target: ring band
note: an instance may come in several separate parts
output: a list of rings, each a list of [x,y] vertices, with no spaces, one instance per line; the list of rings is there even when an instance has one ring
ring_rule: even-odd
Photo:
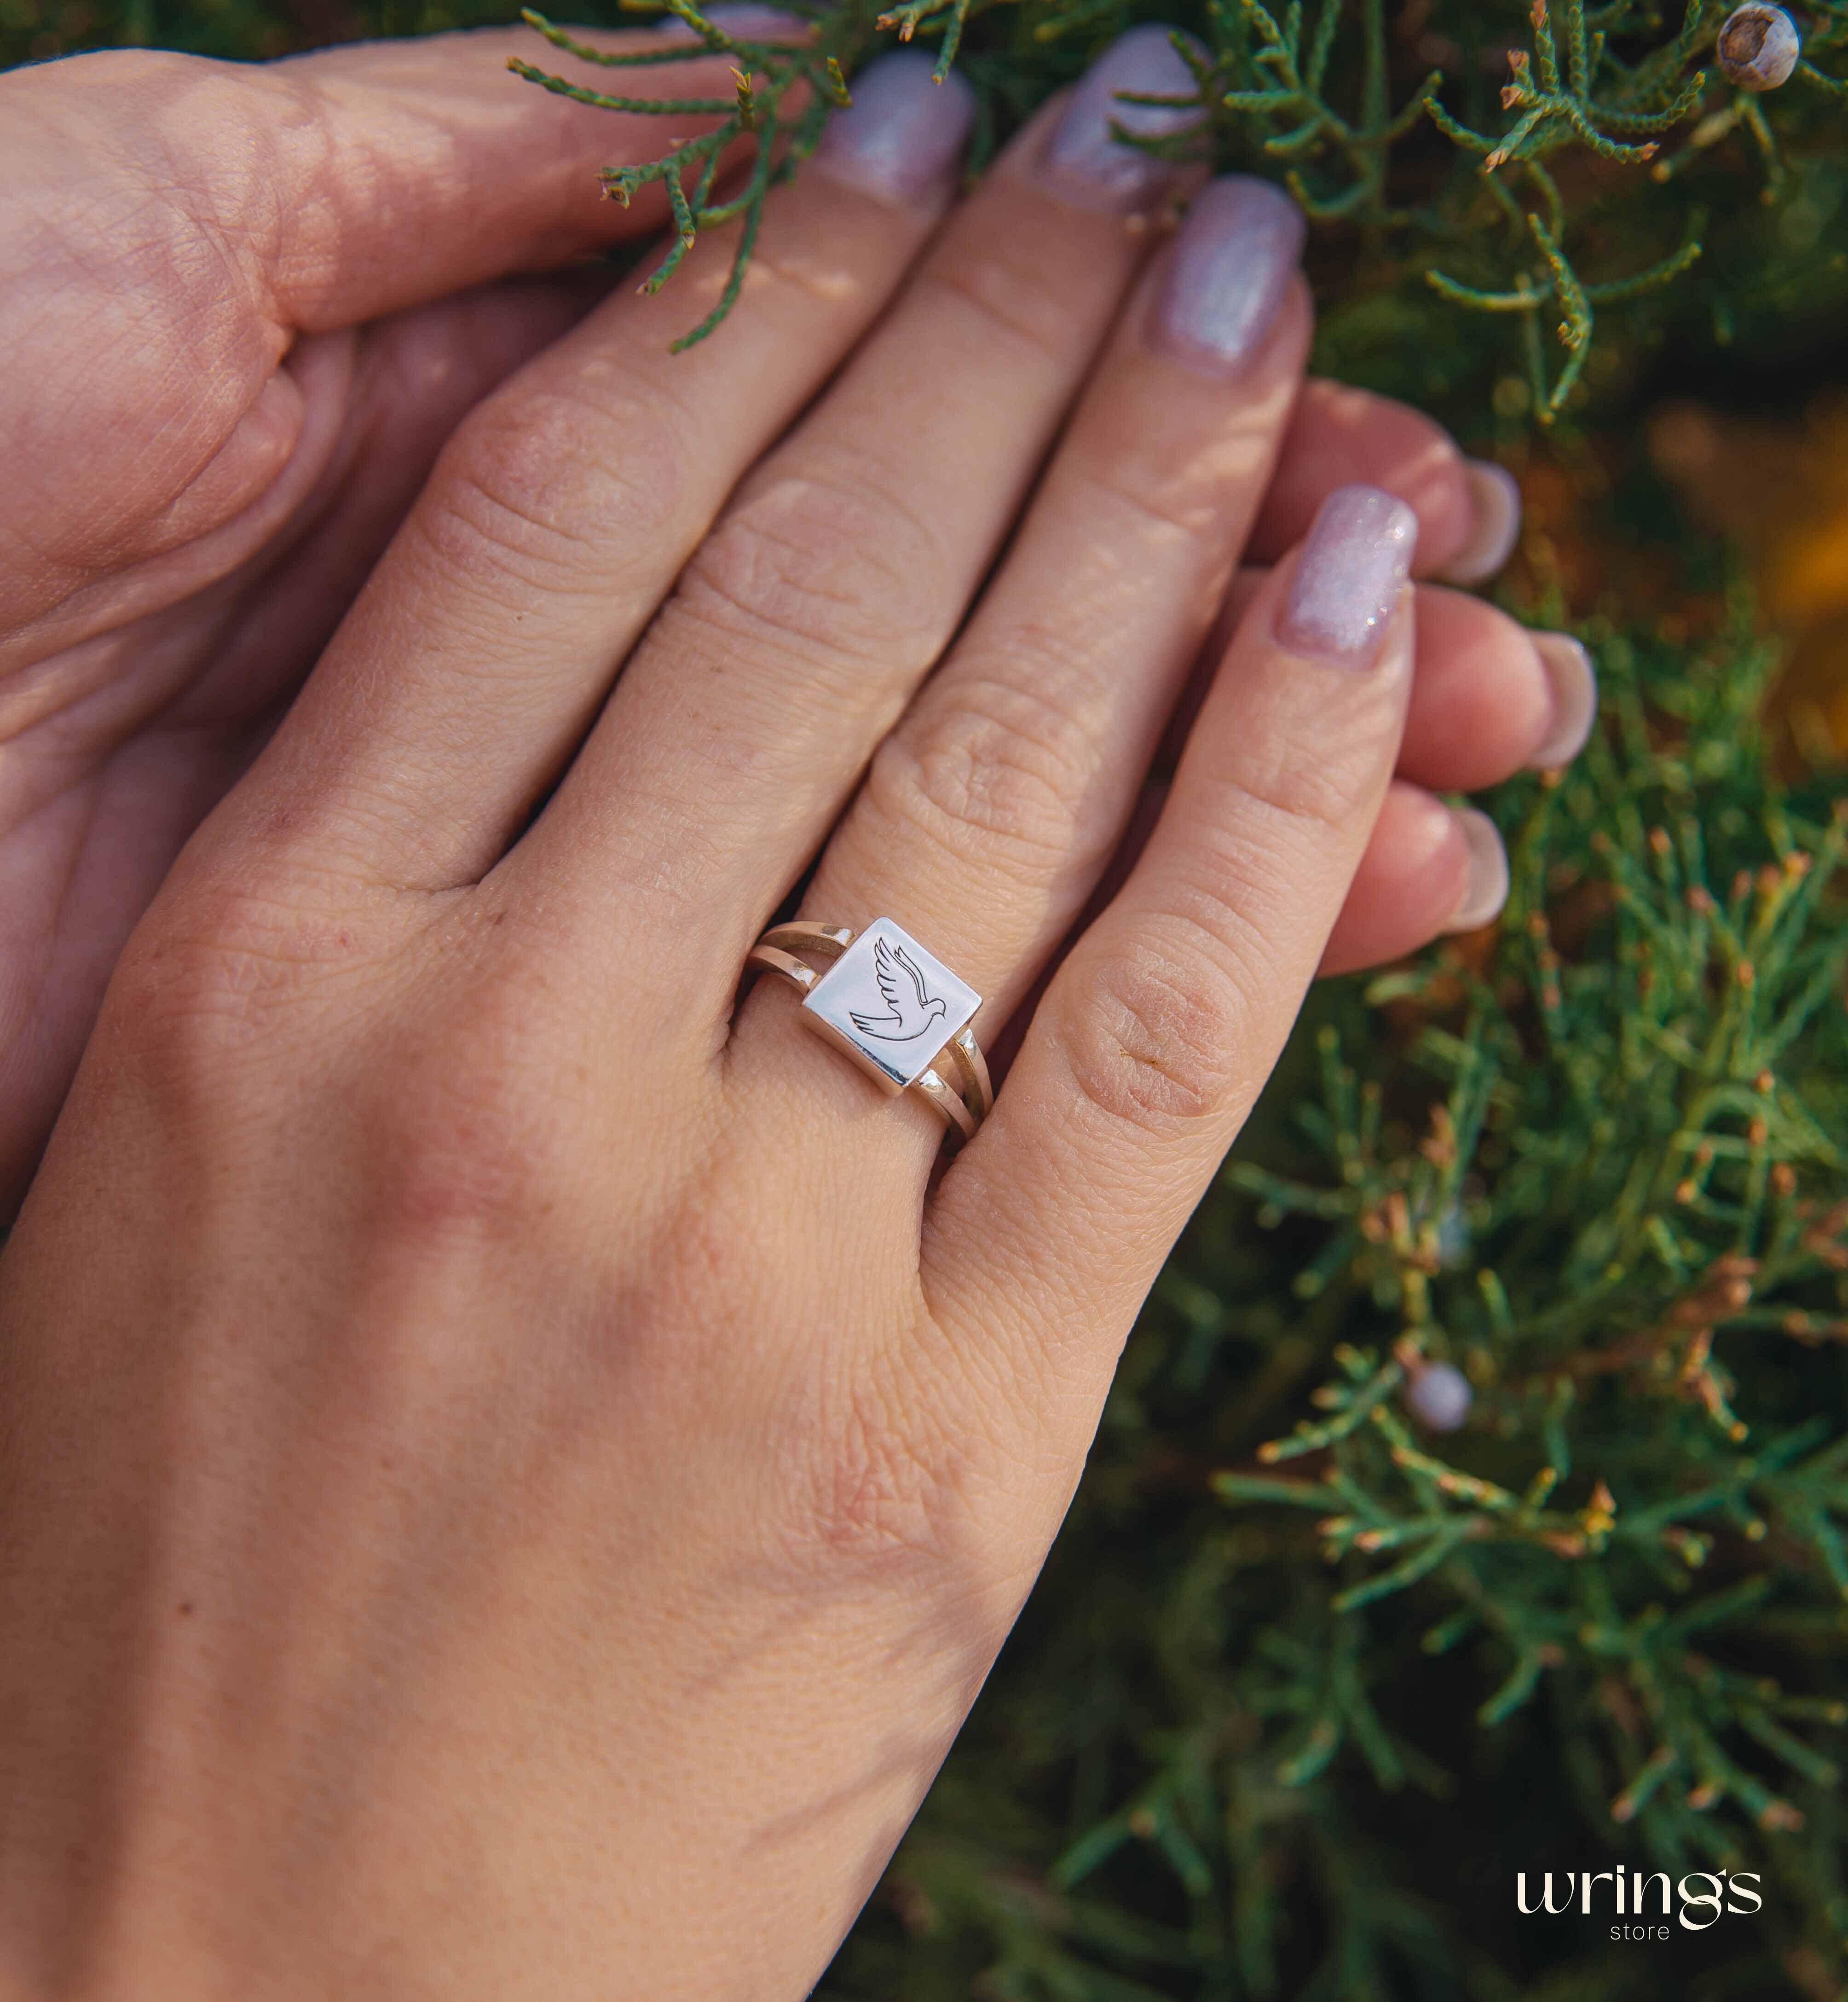
[[[893,921],[881,917],[862,932],[804,922],[783,923],[766,930],[747,956],[746,968],[774,972],[802,992],[804,1020],[891,1094],[914,1089],[926,1097],[963,1140],[970,1139],[993,1105],[993,1090],[987,1063],[969,1026],[982,999]],[[831,962],[821,971],[809,961]]]

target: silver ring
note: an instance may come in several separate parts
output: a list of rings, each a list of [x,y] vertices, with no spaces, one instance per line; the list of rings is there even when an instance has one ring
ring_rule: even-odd
[[[747,956],[746,967],[774,972],[802,991],[804,1020],[811,1028],[844,1054],[891,1095],[914,1090],[929,1100],[964,1141],[971,1137],[993,1104],[993,1090],[985,1059],[969,1027],[982,999],[891,919],[880,917],[860,933],[800,921],[771,927]],[[823,971],[808,963],[811,958],[832,962]]]

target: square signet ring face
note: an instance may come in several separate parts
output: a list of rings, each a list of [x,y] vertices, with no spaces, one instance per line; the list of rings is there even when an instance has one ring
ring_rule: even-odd
[[[881,918],[859,933],[804,998],[802,1006],[814,1018],[812,1026],[888,1090],[895,1093],[912,1084],[980,1008],[982,999],[896,924]]]

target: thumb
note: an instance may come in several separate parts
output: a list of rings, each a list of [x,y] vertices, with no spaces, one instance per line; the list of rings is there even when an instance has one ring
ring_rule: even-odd
[[[600,198],[598,169],[643,162],[720,122],[711,111],[667,117],[589,108],[507,74],[508,58],[553,55],[529,30],[493,30],[343,48],[258,68],[146,51],[82,56],[0,77],[0,314],[8,366],[0,381],[0,441],[9,476],[0,497],[0,570],[17,630],[80,587],[173,547],[177,522],[196,534],[201,505],[218,521],[249,504],[289,455],[300,419],[296,398],[267,386],[298,335],[347,327],[509,274],[546,268],[662,225],[667,200],[658,184],[642,190],[629,209]],[[561,55],[545,67],[575,71],[594,88],[665,98],[730,99],[736,57],[700,55],[634,72],[593,68]],[[598,47],[665,53],[689,37],[675,32],[594,37]],[[740,32],[769,33],[765,9],[751,9]]]

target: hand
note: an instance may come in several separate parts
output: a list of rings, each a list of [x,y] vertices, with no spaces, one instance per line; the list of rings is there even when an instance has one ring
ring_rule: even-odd
[[[0,1219],[12,1215],[65,1090],[122,943],[187,837],[265,740],[406,513],[455,424],[489,389],[564,331],[609,288],[605,270],[521,277],[663,221],[658,189],[626,211],[594,198],[594,166],[646,157],[661,143],[659,122],[588,110],[512,82],[502,63],[525,40],[499,33],[351,48],[256,69],[150,53],[88,58],[1,78],[0,322],[9,333],[0,404],[9,476],[0,494]],[[1424,574],[1462,562],[1466,581],[1505,553],[1513,524],[1507,496],[1424,420],[1379,399],[1316,384],[1303,401],[1254,552],[1273,556],[1302,532],[1321,495],[1346,479],[1372,479],[1419,508]],[[1461,664],[1523,654],[1507,630],[1448,601],[1432,615],[1461,623],[1432,657],[1442,754],[1422,766],[1415,733],[1406,776],[1445,786],[1482,783],[1532,722],[1531,655],[1512,675],[1529,706],[1506,717],[1500,682]],[[1331,964],[1389,955],[1422,933],[1430,898],[1408,892],[1408,872],[1455,880],[1462,851],[1449,820],[1394,793]],[[1560,656],[1569,719],[1589,720],[1589,683],[1581,660]],[[723,63],[674,72],[688,93],[728,87]],[[654,342],[687,307],[685,288],[636,337]],[[661,377],[670,395],[690,385],[685,368]]]
[[[270,731],[404,515],[459,417],[610,289],[608,267],[525,277],[664,221],[658,198],[627,211],[595,198],[597,166],[648,156],[660,142],[654,122],[584,110],[514,82],[503,65],[529,36],[500,33],[349,48],[260,68],[148,53],[85,57],[0,78],[0,311],[6,363],[0,391],[0,1219],[10,1217],[68,1083],[122,943],[184,840]],[[689,90],[730,86],[717,61],[685,72]]]
[[[1297,405],[1310,317],[1288,204],[1252,182],[1213,183],[1172,242],[1124,221],[1163,194],[1153,167],[1108,139],[1111,89],[1170,88],[1141,33],[1028,129],[973,197],[948,206],[968,105],[910,54],[888,59],[766,221],[757,274],[722,340],[669,360],[663,340],[715,297],[729,246],[703,245],[669,297],[613,297],[517,371],[463,421],[279,729],[184,851],[130,940],[0,1271],[0,1984],[21,1995],[793,1997],[807,1993],[911,1815],[1018,1610],[1069,1499],[1131,1318],[1344,933],[1397,951],[1450,921],[1470,884],[1467,839],[1421,786],[1484,783],[1539,752],[1560,718],[1534,647],[1490,608],[1404,579],[1414,537],[1450,554],[1472,532],[1461,462],[1421,433],[1417,510],[1377,487],[1286,486],[1253,531],[1294,406],[1304,456],[1342,466],[1342,404]],[[802,912],[855,928],[889,912],[986,996],[978,1032],[1019,1045],[989,1121],[940,1174],[936,1114],[877,1094],[763,981],[734,1007],[746,950],[812,865]],[[1270,574],[1242,583],[1159,818],[1124,870],[1139,796],[1239,559],[1295,510],[1313,523]]]

